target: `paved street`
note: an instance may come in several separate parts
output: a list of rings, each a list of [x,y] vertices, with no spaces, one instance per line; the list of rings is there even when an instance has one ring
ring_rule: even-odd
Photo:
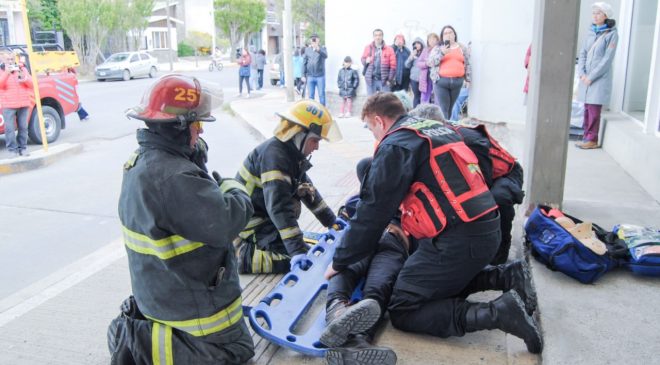
[[[133,132],[143,124],[139,121],[125,119],[124,110],[140,101],[141,95],[154,79],[142,78],[130,81],[84,82],[79,85],[79,97],[91,116],[91,121],[80,122],[75,112],[67,117],[67,125],[54,145],[67,142],[83,144],[84,150],[47,168],[0,177],[0,191],[4,192],[0,204],[0,214],[3,218],[0,234],[0,249],[4,252],[0,259],[0,312],[3,304],[10,305],[19,299],[29,297],[31,293],[42,289],[40,285],[28,289],[12,300],[7,300],[8,296],[28,287],[119,238],[120,233],[117,215],[117,203],[121,182],[122,164],[136,145]],[[245,155],[256,144],[256,139],[232,116],[218,109],[218,123],[207,123],[203,137],[210,143],[210,166],[225,175],[233,175]],[[226,102],[231,101],[237,94],[237,69],[229,67],[221,72],[189,72],[202,80],[223,88]],[[4,139],[0,137],[0,153],[4,153]],[[35,145],[29,145],[31,151],[42,147]]]

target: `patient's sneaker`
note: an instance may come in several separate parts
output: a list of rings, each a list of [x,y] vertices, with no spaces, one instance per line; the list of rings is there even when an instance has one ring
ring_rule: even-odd
[[[352,338],[344,345],[340,347],[328,349],[325,354],[326,360],[329,365],[383,365],[395,365],[397,361],[397,357],[394,351],[387,347],[380,347],[374,346],[368,341],[368,337],[362,334],[358,334]]]
[[[380,306],[376,300],[368,298],[350,306],[346,306],[345,302],[339,301],[331,303],[327,310],[326,319],[326,327],[320,337],[320,342],[329,347],[337,347],[342,345],[347,342],[349,334],[359,334],[369,329],[376,324],[380,317]]]

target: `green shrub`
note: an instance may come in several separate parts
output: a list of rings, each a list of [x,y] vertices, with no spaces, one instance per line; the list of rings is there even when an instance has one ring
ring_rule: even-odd
[[[181,57],[194,56],[194,48],[188,44],[182,42],[178,44],[178,56]]]

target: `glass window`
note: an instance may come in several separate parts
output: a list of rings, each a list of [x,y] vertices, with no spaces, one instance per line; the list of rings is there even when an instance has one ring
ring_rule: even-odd
[[[156,31],[158,32],[152,32],[153,41],[153,45],[154,49],[164,49],[168,47],[167,44],[167,32]]]
[[[142,60],[149,60],[149,56],[145,54],[140,54],[141,61]]]
[[[133,55],[130,60],[130,62],[135,62],[139,61],[139,57],[137,55]]]
[[[629,44],[628,63],[627,65],[625,89],[623,103],[623,111],[638,120],[643,121],[645,120],[647,93],[648,91],[652,51],[654,46],[653,41],[658,4],[658,0],[638,0],[634,1]]]

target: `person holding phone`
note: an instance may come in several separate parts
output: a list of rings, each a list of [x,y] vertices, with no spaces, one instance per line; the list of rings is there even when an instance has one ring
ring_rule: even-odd
[[[7,149],[11,157],[30,156],[27,151],[28,125],[28,114],[30,106],[35,104],[33,86],[31,76],[24,63],[6,62],[8,63],[0,65],[0,104],[3,108],[2,112],[5,123],[5,138]]]
[[[318,90],[319,98],[319,102],[324,106],[326,105],[325,92],[325,64],[328,54],[325,46],[321,46],[319,36],[315,33],[311,38],[311,46],[306,48],[303,58],[303,82],[306,82],[308,86],[309,96],[310,100],[315,98],[315,91]]]
[[[434,47],[430,54],[427,62],[429,67],[431,67],[431,78],[433,82],[433,90],[435,97],[435,104],[440,106],[444,115],[449,116],[454,105],[464,84],[466,89],[470,87],[471,77],[470,52],[466,46],[458,42],[457,33],[451,25],[447,25],[442,28],[440,35],[440,43]]]

